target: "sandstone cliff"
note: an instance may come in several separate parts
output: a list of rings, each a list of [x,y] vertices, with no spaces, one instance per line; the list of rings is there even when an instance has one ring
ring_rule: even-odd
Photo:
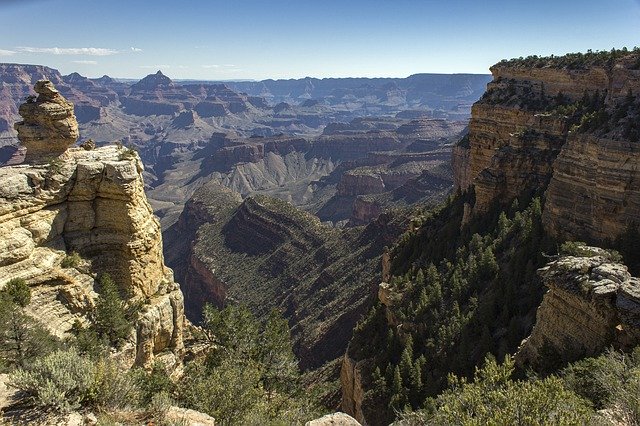
[[[584,256],[567,256],[551,262],[539,271],[545,285],[548,289],[538,310],[536,323],[530,336],[523,342],[516,355],[516,362],[540,369],[550,365],[573,361],[586,357],[597,355],[610,346],[628,351],[640,343],[640,280],[630,275],[625,266],[614,259],[604,250],[593,247],[583,247]]]
[[[43,158],[51,141],[69,141],[68,137],[77,126],[72,116],[65,115],[64,126],[38,126],[39,140],[32,140],[30,132],[22,141],[27,145],[27,157],[35,149],[34,164],[0,168],[0,285],[5,285],[11,278],[24,278],[32,288],[34,316],[55,334],[62,335],[69,331],[76,320],[84,322],[95,301],[94,280],[101,273],[107,272],[143,306],[132,341],[135,350],[132,356],[138,365],[150,366],[155,355],[165,352],[175,360],[181,357],[183,349],[184,308],[180,289],[173,279],[172,271],[164,265],[160,227],[145,197],[141,161],[135,152],[114,146],[91,150],[72,148],[62,152],[62,144],[54,144],[52,153],[55,157],[47,162],[37,161]],[[61,264],[67,255],[75,250],[83,259],[77,267],[64,268]],[[55,122],[59,109],[44,108],[38,119],[40,123]],[[51,87],[49,83],[39,83],[36,87]],[[65,105],[65,99],[60,97],[57,101],[59,105]]]
[[[453,161],[456,188],[465,191],[473,187],[475,194],[474,214],[485,212],[495,199],[505,203],[523,193],[542,192],[548,188],[545,209],[545,229],[554,236],[564,239],[584,239],[598,244],[616,238],[640,216],[640,200],[637,193],[638,169],[637,127],[640,86],[640,71],[637,67],[638,53],[611,54],[606,62],[593,61],[583,66],[572,64],[566,65],[564,60],[540,58],[533,66],[525,66],[523,61],[504,61],[492,67],[493,81],[488,84],[486,94],[473,107],[468,136],[454,148]]]

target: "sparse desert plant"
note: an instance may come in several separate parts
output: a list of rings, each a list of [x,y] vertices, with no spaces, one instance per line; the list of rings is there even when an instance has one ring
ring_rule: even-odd
[[[165,390],[154,395],[146,409],[147,416],[152,419],[156,422],[161,425],[166,424],[166,417],[169,410],[173,404],[173,401],[169,395]]]
[[[111,410],[124,409],[138,406],[140,399],[140,390],[135,376],[132,371],[124,369],[115,361],[107,356],[104,356],[95,362],[95,374],[94,381],[91,391],[91,399],[86,402],[101,410]]]
[[[90,360],[81,356],[74,348],[58,350],[46,356],[36,359],[29,368],[22,368],[15,371],[10,377],[10,385],[28,394],[33,400],[37,406],[44,408],[51,408],[61,412],[68,412],[78,408],[86,401],[91,398],[91,391],[95,382],[96,369]]]
[[[122,148],[122,150],[119,155],[119,160],[123,161],[124,160],[130,160],[136,157],[137,156],[137,152],[135,148],[130,146]]]
[[[82,259],[79,254],[75,251],[72,251],[70,254],[66,255],[62,262],[61,263],[61,267],[64,268],[75,268],[80,265]]]
[[[48,170],[50,174],[56,174],[60,173],[64,165],[64,163],[62,159],[55,157],[48,159],[47,164]]]

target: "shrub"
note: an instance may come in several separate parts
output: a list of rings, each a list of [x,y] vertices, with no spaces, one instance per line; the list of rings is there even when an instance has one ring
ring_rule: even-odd
[[[42,358],[36,359],[29,369],[18,369],[10,377],[10,385],[30,395],[38,406],[45,408],[52,408],[61,412],[68,412],[78,408],[86,401],[91,398],[91,391],[95,381],[96,369],[90,361],[79,354],[75,348],[64,350],[58,350]]]
[[[137,154],[137,152],[134,148],[130,147],[126,147],[119,155],[119,160],[123,161],[124,160],[130,160],[136,158]]]
[[[4,288],[1,293],[1,297],[7,298],[10,302],[14,303],[19,306],[24,308],[30,303],[31,299],[31,291],[25,280],[20,278],[14,278],[8,282]]]
[[[150,373],[143,370],[137,370],[136,375],[136,380],[140,389],[141,394],[140,398],[143,405],[146,405],[150,403],[155,395],[162,392],[170,394],[174,391],[175,385],[167,373],[165,366],[159,362],[155,362]]]
[[[111,410],[128,408],[138,406],[140,399],[140,392],[137,380],[131,371],[122,369],[113,359],[105,356],[95,362],[95,374],[94,381],[91,391],[91,399],[86,402],[102,410]]]
[[[454,376],[450,377],[451,388],[437,398],[434,412],[427,411],[406,417],[405,425],[416,424],[450,425],[455,424],[519,424],[536,425],[559,424],[587,424],[592,417],[593,413],[588,404],[575,394],[565,388],[561,379],[552,376],[543,380],[525,381],[515,381],[511,379],[514,363],[508,356],[501,366],[492,358],[487,359],[484,367],[477,369],[472,384]]]
[[[154,394],[146,410],[148,417],[154,420],[159,424],[165,424],[166,420],[166,416],[169,410],[173,404],[173,401],[167,392],[164,391]]]
[[[61,263],[61,267],[64,268],[76,268],[81,263],[82,259],[78,253],[74,251],[66,256],[65,256],[65,257]]]

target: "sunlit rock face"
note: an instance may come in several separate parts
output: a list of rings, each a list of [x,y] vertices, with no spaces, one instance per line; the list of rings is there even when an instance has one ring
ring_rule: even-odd
[[[27,101],[19,107],[19,113],[23,119],[14,126],[21,144],[27,148],[26,161],[30,163],[45,161],[49,158],[60,156],[71,146],[76,142],[79,136],[78,125],[74,112],[74,106],[62,96],[49,80],[39,80],[35,85],[34,90],[38,94],[37,98],[29,97]]]

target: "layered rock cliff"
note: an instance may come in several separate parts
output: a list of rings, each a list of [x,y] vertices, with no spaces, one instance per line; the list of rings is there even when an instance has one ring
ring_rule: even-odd
[[[545,208],[545,227],[552,235],[565,239],[584,239],[596,243],[614,239],[636,220],[640,212],[640,200],[637,193],[638,167],[637,127],[640,86],[640,70],[637,66],[639,53],[619,51],[600,61],[598,53],[566,58],[544,58],[504,61],[492,67],[493,81],[488,84],[486,94],[473,107],[468,136],[460,142],[453,152],[455,187],[465,191],[473,187],[475,194],[474,214],[479,214],[487,210],[494,200],[507,203],[520,194],[548,190]]]
[[[600,354],[604,349],[612,346],[617,349],[630,350],[640,343],[640,279],[631,276],[626,267],[605,250],[593,247],[580,247],[584,254],[580,256],[566,256],[552,262],[538,271],[548,289],[537,312],[536,324],[530,336],[523,342],[516,355],[516,362],[524,366],[532,366],[540,371],[546,366],[560,365],[579,359]]]
[[[134,349],[132,360],[138,365],[149,366],[159,353],[171,354],[174,362],[182,357],[183,345],[184,311],[182,293],[173,279],[172,271],[164,265],[160,227],[145,197],[141,161],[134,151],[115,146],[91,150],[73,148],[60,152],[61,148],[54,144],[50,160],[42,162],[50,142],[63,140],[78,127],[72,116],[65,118],[65,126],[38,126],[39,141],[31,140],[31,132],[23,141],[27,147],[27,158],[34,147],[37,154],[32,164],[0,168],[0,286],[15,278],[23,278],[32,287],[34,316],[58,336],[68,332],[76,320],[85,321],[95,302],[94,281],[99,274],[109,273],[117,283],[131,295],[131,301],[141,301],[142,308],[132,340]],[[63,267],[62,261],[72,252],[77,252],[83,260],[75,267]],[[40,123],[48,123],[56,119],[58,110],[43,108]],[[35,88],[50,87],[50,82],[39,82]],[[63,106],[66,102],[62,97],[58,103]]]

